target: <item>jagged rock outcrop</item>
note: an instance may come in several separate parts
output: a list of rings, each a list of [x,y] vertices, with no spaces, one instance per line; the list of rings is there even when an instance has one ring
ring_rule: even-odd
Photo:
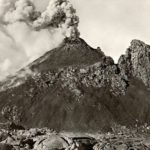
[[[123,75],[124,74],[125,74],[130,77],[135,77],[143,81],[144,84],[148,87],[150,87],[150,46],[141,41],[137,40],[133,40],[131,43],[131,46],[127,49],[126,54],[121,56],[118,63],[120,69]]]
[[[150,123],[150,119],[149,115],[150,111],[150,93],[149,89],[150,83],[150,57],[149,53],[150,49],[149,46],[140,41],[136,40],[132,41],[130,46],[127,50],[126,54],[121,56],[117,64],[115,64],[112,58],[104,55],[100,48],[94,49],[89,46],[84,40],[80,39],[73,40],[65,39],[63,43],[57,48],[46,53],[46,54],[29,65],[26,74],[26,68],[18,72],[17,76],[10,77],[4,82],[0,83],[0,107],[1,113],[0,118],[2,122],[10,121],[28,127],[49,127],[58,130],[81,131],[95,131],[102,130],[106,131],[111,130],[111,126],[114,122],[119,124],[130,125],[134,125],[138,119],[140,124],[145,123],[145,122]]]

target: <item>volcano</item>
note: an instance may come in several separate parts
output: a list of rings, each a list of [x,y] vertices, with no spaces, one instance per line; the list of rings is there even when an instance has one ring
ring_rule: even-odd
[[[46,127],[60,131],[78,131],[83,132],[106,131],[111,130],[111,127],[115,124],[119,124],[129,126],[133,126],[138,122],[139,124],[150,123],[150,90],[149,92],[150,84],[150,46],[139,40],[133,40],[126,52],[126,54],[121,56],[117,64],[115,64],[112,58],[105,55],[99,47],[95,49],[91,47],[82,39],[79,38],[72,40],[66,37],[59,47],[52,50],[19,71],[13,76],[8,77],[6,80],[0,83],[0,108],[1,112],[0,117],[1,122],[12,122],[15,124],[24,126],[25,128],[40,127]]]
[[[78,39],[72,40],[69,38],[65,38],[64,40],[59,47],[48,52],[43,56],[34,62],[30,65],[30,69],[35,71],[36,70],[40,71],[40,72],[52,70],[57,70],[60,68],[62,68],[72,66],[78,66],[80,67],[93,64],[99,61],[105,55],[101,51],[94,49],[91,47],[82,39],[76,38]]]

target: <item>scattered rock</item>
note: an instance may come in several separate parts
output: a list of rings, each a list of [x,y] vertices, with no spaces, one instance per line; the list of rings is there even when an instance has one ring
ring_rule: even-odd
[[[0,150],[27,150],[31,149],[38,150],[68,150],[149,150],[150,148],[150,144],[149,135],[148,133],[144,133],[138,132],[137,131],[133,129],[128,129],[123,127],[119,129],[121,130],[116,130],[110,133],[100,134],[96,135],[94,134],[90,136],[86,136],[84,137],[81,136],[77,137],[77,136],[73,137],[72,132],[71,134],[67,133],[67,136],[63,134],[53,133],[50,134],[48,129],[36,129],[24,130],[22,133],[25,133],[22,138],[21,135],[20,137],[21,131],[19,130],[14,131],[10,131],[9,130],[7,139],[1,142],[0,143]],[[40,132],[44,131],[42,135],[36,134],[32,135],[34,133],[30,131],[42,131]],[[4,130],[3,130],[3,132],[8,132]]]

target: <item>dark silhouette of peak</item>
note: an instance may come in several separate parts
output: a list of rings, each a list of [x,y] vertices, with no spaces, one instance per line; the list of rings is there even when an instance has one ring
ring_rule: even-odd
[[[62,43],[61,45],[66,45],[67,44],[71,45],[80,44],[84,44],[88,46],[88,45],[83,39],[79,38],[71,39],[73,38],[65,38]]]
[[[58,70],[59,68],[71,66],[76,66],[83,67],[81,66],[91,65],[97,62],[99,62],[104,55],[105,54],[96,49],[91,48],[83,39],[78,38],[73,40],[68,38],[65,38],[63,42],[61,43],[59,47],[52,50],[48,52],[43,56],[35,61],[30,65],[31,70],[45,71],[50,70]]]

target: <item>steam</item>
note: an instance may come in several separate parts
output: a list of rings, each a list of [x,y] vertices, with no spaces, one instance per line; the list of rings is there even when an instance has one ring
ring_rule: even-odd
[[[38,29],[50,27],[57,28],[61,28],[64,35],[64,36],[73,38],[77,38],[79,36],[79,32],[77,28],[78,27],[79,19],[77,15],[76,16],[76,11],[73,7],[69,2],[70,1],[64,0],[51,0],[47,8],[35,22],[34,20],[33,26]]]
[[[0,0],[0,59],[0,80],[11,74],[16,72],[18,70],[42,55],[47,51],[56,47],[60,44],[65,37],[73,38],[77,38],[79,35],[78,26],[79,20],[77,16],[76,17],[76,12],[72,5],[71,5],[69,1],[65,0],[50,0],[49,4],[44,12],[38,12],[33,4],[32,0]]]

